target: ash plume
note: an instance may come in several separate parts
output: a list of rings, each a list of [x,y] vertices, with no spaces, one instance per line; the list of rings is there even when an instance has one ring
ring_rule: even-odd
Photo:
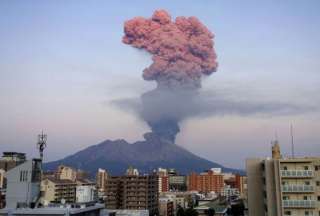
[[[156,10],[151,18],[137,17],[125,22],[123,42],[136,48],[144,50],[151,54],[153,62],[150,66],[144,69],[142,77],[146,80],[155,80],[157,83],[157,88],[142,95],[142,108],[140,114],[152,129],[152,134],[165,140],[174,143],[176,135],[180,130],[178,125],[181,120],[193,114],[193,110],[188,107],[194,107],[193,99],[197,97],[197,91],[201,86],[201,80],[202,76],[209,75],[216,71],[217,67],[216,57],[213,40],[214,36],[196,17],[178,17],[173,21],[168,13],[164,10]]]
[[[139,49],[143,49],[152,54],[153,63],[143,71],[143,78],[146,80],[155,80],[160,87],[165,86],[165,88],[170,87],[190,87],[197,88],[201,86],[201,79],[202,75],[209,75],[217,69],[216,55],[213,46],[213,40],[214,35],[195,17],[177,17],[174,22],[165,10],[159,10],[154,12],[152,18],[148,19],[141,17],[137,17],[125,22],[123,42]]]

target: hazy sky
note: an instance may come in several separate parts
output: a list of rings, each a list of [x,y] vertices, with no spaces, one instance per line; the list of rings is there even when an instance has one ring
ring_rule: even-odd
[[[141,139],[143,134],[150,129],[135,113],[123,111],[109,103],[115,99],[138,97],[144,92],[154,88],[156,83],[144,81],[141,76],[142,70],[150,64],[150,56],[121,43],[123,32],[123,22],[135,16],[151,16],[154,10],[160,8],[168,10],[172,16],[196,16],[216,35],[215,44],[219,65],[218,72],[203,81],[203,91],[223,97],[239,100],[247,104],[254,104],[258,101],[266,103],[279,103],[299,106],[299,112],[283,115],[263,111],[257,114],[227,114],[188,119],[180,124],[182,130],[177,139],[178,144],[203,157],[230,167],[244,168],[246,157],[270,156],[270,142],[277,133],[284,155],[290,154],[290,124],[294,124],[294,133],[297,155],[320,155],[320,94],[320,1],[285,0],[281,1],[231,1],[225,0],[179,1],[29,1],[0,0],[0,151],[25,151],[30,157],[36,155],[36,135],[43,129],[48,135],[48,146],[44,153],[47,161],[59,159],[86,147],[104,140],[123,138],[131,142]]]

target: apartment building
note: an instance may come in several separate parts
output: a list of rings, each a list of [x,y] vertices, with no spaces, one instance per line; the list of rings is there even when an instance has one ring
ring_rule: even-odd
[[[41,184],[42,198],[44,203],[45,202],[56,203],[60,203],[64,200],[65,203],[75,203],[76,201],[76,189],[77,183],[71,180],[67,179],[48,178],[44,180],[43,180]]]
[[[133,175],[127,176],[111,176],[107,179],[106,190],[106,207],[109,209],[137,209],[135,210],[144,209],[149,210],[150,215],[158,213],[158,175],[147,175],[141,176]]]
[[[188,190],[191,191],[207,192],[211,192],[213,191],[217,193],[220,193],[224,186],[223,174],[217,173],[216,174],[213,170],[209,170],[206,172],[204,172],[200,174],[195,173],[191,173],[188,177]]]
[[[283,216],[289,215],[294,216],[320,216],[320,157],[310,158],[282,158],[279,153],[275,154],[273,153],[273,158],[259,159],[248,159],[246,162],[248,180],[248,203],[249,215]]]

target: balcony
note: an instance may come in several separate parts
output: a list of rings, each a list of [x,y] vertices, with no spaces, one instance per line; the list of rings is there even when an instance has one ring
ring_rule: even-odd
[[[283,185],[282,188],[282,192],[287,193],[310,193],[314,192],[314,186],[310,185],[304,185],[300,184],[302,185]]]
[[[286,208],[315,208],[316,205],[316,201],[314,200],[283,200],[283,207]]]
[[[314,177],[314,172],[310,170],[281,170],[281,177],[286,178],[310,178]]]

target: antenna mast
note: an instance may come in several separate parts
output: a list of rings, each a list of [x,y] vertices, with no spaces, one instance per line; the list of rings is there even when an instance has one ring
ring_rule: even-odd
[[[291,142],[291,148],[292,158],[296,157],[295,156],[294,149],[294,141],[293,130],[293,126],[291,123],[290,128]]]
[[[43,152],[46,147],[47,135],[43,133],[43,130],[42,133],[38,135],[38,137],[37,148],[39,149],[40,157],[41,161],[43,161]]]

